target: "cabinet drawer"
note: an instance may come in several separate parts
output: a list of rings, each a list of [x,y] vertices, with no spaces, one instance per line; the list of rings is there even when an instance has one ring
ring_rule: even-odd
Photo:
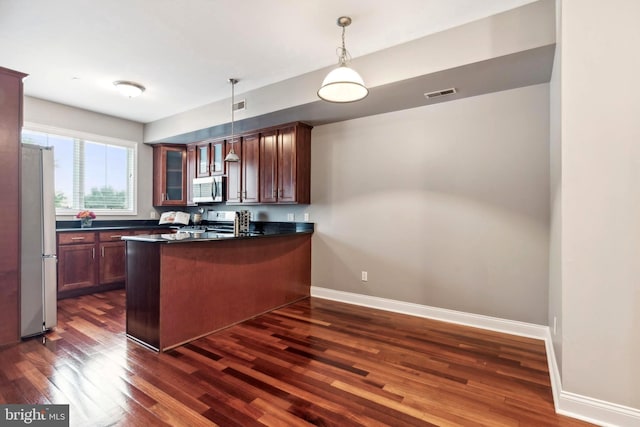
[[[73,232],[69,233],[58,233],[58,241],[60,245],[72,244],[89,243],[95,243],[95,232]]]
[[[100,242],[113,241],[120,241],[123,236],[128,236],[133,234],[133,231],[121,230],[115,230],[111,231],[104,231],[99,233],[99,238]]]

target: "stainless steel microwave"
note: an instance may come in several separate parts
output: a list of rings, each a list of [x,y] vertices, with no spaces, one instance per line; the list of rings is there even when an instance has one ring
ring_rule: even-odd
[[[212,176],[193,179],[193,187],[192,194],[194,203],[215,203],[224,201],[224,176]]]

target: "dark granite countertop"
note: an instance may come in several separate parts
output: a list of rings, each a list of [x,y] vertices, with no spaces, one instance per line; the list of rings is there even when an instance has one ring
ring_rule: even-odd
[[[206,232],[200,233],[181,233],[161,234],[147,235],[123,236],[122,240],[156,243],[188,243],[210,241],[232,240],[245,239],[266,238],[291,235],[304,234],[309,234],[313,233],[313,227],[309,227],[302,229],[291,228],[280,230],[270,230],[259,232],[240,233],[236,235],[229,233]]]
[[[303,233],[314,233],[314,223],[296,222],[282,222],[252,221],[250,225],[250,232],[235,236],[229,233],[223,233],[209,232],[193,234],[189,233],[145,234],[133,236],[124,236],[122,240],[128,240],[159,243],[182,243],[198,241],[210,241],[236,239],[259,238],[298,234]],[[98,221],[94,220],[91,228],[80,228],[80,221],[57,221],[56,232],[84,232],[118,230],[142,230],[147,229],[151,230],[174,229],[182,227],[181,225],[165,224],[159,225],[157,220],[134,220],[124,221],[112,220]]]

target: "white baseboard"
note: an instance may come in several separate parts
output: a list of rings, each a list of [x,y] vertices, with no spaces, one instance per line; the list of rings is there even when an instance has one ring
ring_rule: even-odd
[[[544,340],[547,353],[552,391],[556,413],[579,419],[602,426],[640,427],[640,410],[576,394],[562,390],[562,384],[553,347],[550,330],[548,326],[527,323],[417,304],[377,297],[311,286],[311,297],[331,300],[388,311],[448,322],[468,326],[515,335]]]

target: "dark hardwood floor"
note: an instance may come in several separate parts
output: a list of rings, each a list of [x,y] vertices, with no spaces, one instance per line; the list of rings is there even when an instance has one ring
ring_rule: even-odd
[[[159,355],[127,339],[124,334],[124,291],[113,291],[59,301],[59,325],[47,336],[0,348],[0,403],[70,403],[71,426],[204,426],[305,425],[338,426],[362,425],[377,426],[583,426],[588,424],[554,414],[544,343],[534,340],[317,299],[307,299]]]

